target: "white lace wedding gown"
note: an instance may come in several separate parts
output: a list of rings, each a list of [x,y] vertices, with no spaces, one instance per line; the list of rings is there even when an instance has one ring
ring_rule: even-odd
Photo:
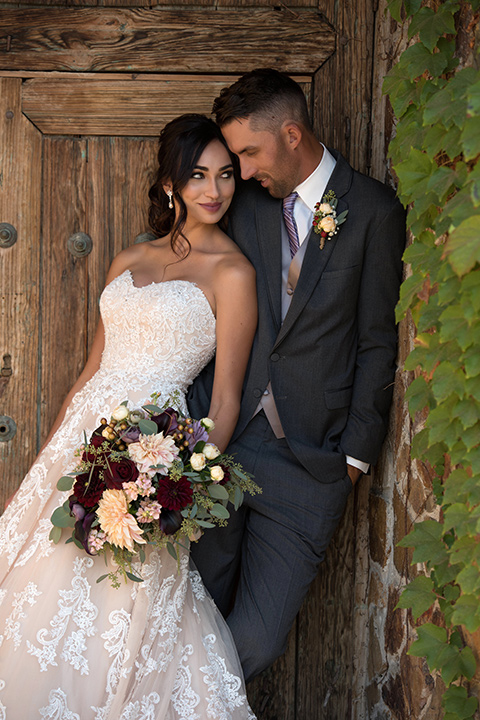
[[[136,287],[128,270],[106,287],[100,301],[106,340],[100,369],[74,398],[58,431],[31,469],[0,522],[0,719],[14,720],[208,720],[243,720],[255,718],[248,706],[239,661],[228,628],[206,591],[197,572],[189,568],[188,552],[181,554],[180,569],[166,550],[150,549],[141,572],[144,582],[123,584],[114,590],[107,579],[97,585],[96,579],[107,571],[103,557],[89,557],[71,544],[49,542],[51,512],[69,496],[55,489],[58,478],[75,466],[73,451],[81,444],[84,429],[88,434],[126,398],[130,408],[141,406],[157,390],[165,400],[175,392],[180,396],[179,409],[186,411],[184,396],[188,386],[213,355],[215,346],[215,319],[205,296],[197,286],[184,280]]]

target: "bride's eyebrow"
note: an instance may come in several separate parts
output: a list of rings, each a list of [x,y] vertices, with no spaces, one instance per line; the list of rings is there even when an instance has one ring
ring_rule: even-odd
[[[207,171],[210,169],[209,168],[205,166],[196,165],[194,168],[194,170],[198,170]],[[225,170],[233,167],[232,163],[230,163],[220,168],[219,169],[220,172],[226,171]]]

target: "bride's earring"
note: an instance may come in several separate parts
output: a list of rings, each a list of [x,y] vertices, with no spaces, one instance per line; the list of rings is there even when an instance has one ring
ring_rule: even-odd
[[[172,199],[173,193],[170,189],[168,192],[167,190],[167,195],[169,199],[169,201],[168,205],[169,209],[173,209],[174,206],[173,203]]]

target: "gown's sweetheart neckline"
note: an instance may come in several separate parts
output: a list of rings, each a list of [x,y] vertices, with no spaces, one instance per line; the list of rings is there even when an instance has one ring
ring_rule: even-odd
[[[212,317],[215,323],[216,322],[216,318],[209,300],[204,291],[193,281],[182,279],[175,279],[157,282],[153,281],[142,286],[136,286],[134,282],[133,274],[131,270],[127,268],[127,269],[117,276],[119,278],[127,274],[133,289],[140,290],[148,287],[180,283],[189,285],[197,289],[206,302],[210,311]]]

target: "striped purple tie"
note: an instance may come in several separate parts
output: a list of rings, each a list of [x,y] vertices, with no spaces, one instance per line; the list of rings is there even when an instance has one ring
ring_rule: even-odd
[[[298,193],[294,191],[283,200],[283,213],[289,239],[289,244],[291,257],[293,258],[299,248],[299,239],[297,225],[293,213],[294,206]]]

